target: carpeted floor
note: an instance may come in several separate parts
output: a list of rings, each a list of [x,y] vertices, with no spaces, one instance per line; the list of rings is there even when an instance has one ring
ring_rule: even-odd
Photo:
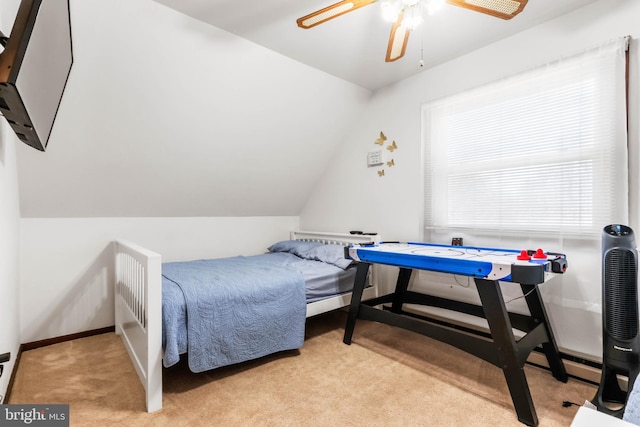
[[[163,410],[150,414],[145,412],[144,393],[119,337],[111,333],[85,338],[23,352],[8,403],[69,403],[71,426],[426,426],[522,426],[517,420],[502,371],[487,363],[449,346],[413,333],[381,324],[359,321],[356,327],[353,344],[349,346],[342,343],[345,314],[339,311],[308,319],[304,348],[200,374],[192,374],[184,363],[164,370]],[[571,378],[567,384],[556,381],[548,371],[527,365],[525,369],[541,427],[568,427],[578,407],[563,407],[562,402],[569,401],[581,404],[595,396],[596,386]]]

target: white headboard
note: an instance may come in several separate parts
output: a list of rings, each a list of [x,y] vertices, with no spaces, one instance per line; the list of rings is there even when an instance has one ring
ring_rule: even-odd
[[[380,241],[380,235],[357,234],[343,233],[327,232],[305,231],[291,231],[290,236],[291,240],[315,241],[327,244],[338,244],[346,246],[352,244],[375,243]]]

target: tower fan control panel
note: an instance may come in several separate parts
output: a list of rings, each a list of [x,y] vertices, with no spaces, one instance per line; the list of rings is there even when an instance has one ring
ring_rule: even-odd
[[[604,230],[607,234],[614,236],[625,236],[630,234],[634,234],[631,228],[627,226],[618,224],[613,224],[605,227]]]

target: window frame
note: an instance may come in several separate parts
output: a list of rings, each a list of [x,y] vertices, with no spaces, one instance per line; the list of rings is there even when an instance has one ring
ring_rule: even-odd
[[[456,230],[479,233],[490,233],[555,235],[559,233],[573,237],[599,237],[603,226],[613,223],[629,223],[629,184],[627,138],[626,125],[627,121],[628,73],[628,36],[587,50],[583,53],[562,59],[499,81],[492,82],[477,88],[427,103],[422,108],[422,139],[424,158],[423,168],[424,178],[424,226],[426,233],[433,229]],[[537,84],[549,78],[554,90],[546,89],[554,96],[565,89],[564,83],[553,82],[554,76],[564,73],[566,78],[574,80],[573,85],[588,85],[590,77],[588,73],[582,80],[570,72],[582,71],[594,57],[593,67],[600,66],[601,55],[605,56],[605,62],[614,61],[613,70],[606,70],[605,76],[616,75],[612,86],[616,99],[610,100],[613,110],[605,113],[612,115],[615,126],[610,143],[614,151],[600,150],[600,146],[586,153],[583,147],[574,148],[573,161],[595,164],[597,169],[590,185],[598,187],[598,191],[589,190],[592,194],[591,209],[598,209],[597,215],[588,218],[588,208],[580,225],[571,225],[571,207],[567,207],[564,220],[534,223],[548,211],[553,211],[553,205],[542,203],[540,192],[536,193],[538,204],[542,204],[541,213],[531,221],[524,220],[520,223],[511,218],[512,225],[505,223],[510,217],[492,222],[486,219],[476,221],[453,218],[452,209],[464,210],[468,207],[466,201],[474,199],[473,192],[462,201],[450,207],[451,188],[450,179],[458,172],[462,176],[472,170],[470,157],[464,152],[458,154],[459,160],[451,161],[449,153],[442,154],[444,149],[451,149],[441,142],[453,132],[442,123],[455,115],[468,114],[467,120],[482,124],[482,115],[470,118],[477,109],[491,110],[499,103],[504,108],[512,105],[511,93],[515,93],[517,99],[527,96],[540,101],[541,86],[527,94],[527,86],[532,80]],[[488,210],[497,208],[490,202],[480,203],[476,200],[465,215],[486,215]],[[480,169],[492,164],[491,155],[497,154],[500,144],[493,144],[487,156],[476,153],[486,163]],[[599,92],[592,97],[593,107],[586,112],[592,115],[600,115]],[[601,162],[607,153],[614,159],[604,165],[614,177],[603,175]],[[569,188],[563,199],[572,195],[583,198],[581,191]],[[546,154],[560,156],[561,153],[552,153],[554,143],[545,145]],[[507,164],[500,169],[506,172],[514,172],[518,166]],[[597,205],[610,196],[614,206]],[[612,131],[607,129],[595,129],[602,133],[601,137],[608,137]],[[461,127],[460,134],[471,134],[474,129]],[[530,146],[539,147],[535,140],[528,141],[524,151]],[[486,103],[487,95],[497,96],[493,103]],[[491,191],[501,192],[499,179]],[[514,161],[513,157],[494,160],[494,164],[509,160]],[[433,114],[441,116],[435,125],[431,122]],[[528,160],[521,163],[523,168],[533,168]],[[457,188],[458,194],[464,194],[464,182]],[[612,180],[600,188],[602,177]],[[549,191],[551,199],[557,186],[551,185]],[[542,158],[536,151],[530,151],[527,155]],[[455,172],[442,172],[443,164],[449,165],[443,169],[450,169]],[[573,182],[581,185],[580,178],[573,177]],[[434,127],[438,127],[438,133],[434,139]],[[588,171],[577,172],[583,178]],[[502,117],[499,112],[490,111],[498,117]],[[493,178],[499,178],[500,172],[496,172]],[[548,163],[543,161],[537,167],[541,167]],[[511,147],[516,154],[519,147]],[[596,135],[595,144],[601,144]],[[563,159],[556,164],[568,163]],[[582,132],[581,127],[573,133]],[[508,187],[509,182],[501,181]],[[526,192],[523,196],[526,202]],[[524,204],[522,200],[516,203]]]

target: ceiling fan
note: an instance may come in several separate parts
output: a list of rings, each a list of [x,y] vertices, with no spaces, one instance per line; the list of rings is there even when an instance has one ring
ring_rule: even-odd
[[[393,23],[387,49],[385,62],[393,62],[404,56],[410,32],[422,22],[424,12],[431,14],[442,4],[446,3],[504,19],[511,19],[522,11],[529,0],[381,0],[383,17]],[[344,0],[297,19],[298,26],[305,29],[310,28],[347,13],[378,1],[379,0]]]

